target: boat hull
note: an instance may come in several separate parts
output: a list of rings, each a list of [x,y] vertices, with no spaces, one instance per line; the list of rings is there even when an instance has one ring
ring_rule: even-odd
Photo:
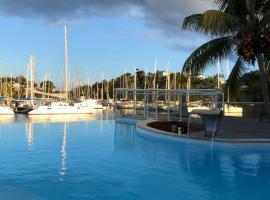
[[[72,114],[90,114],[92,113],[90,109],[86,108],[77,108],[65,109],[61,109],[45,108],[38,109],[40,108],[36,109],[35,109],[29,112],[28,111],[28,115],[55,115]]]
[[[0,106],[0,115],[14,115],[14,111],[10,108],[8,107],[4,107]]]

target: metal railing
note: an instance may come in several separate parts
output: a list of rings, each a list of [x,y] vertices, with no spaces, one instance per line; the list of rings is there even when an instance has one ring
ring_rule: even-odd
[[[115,96],[114,100],[115,104],[115,115],[116,117],[152,119],[164,119],[169,120],[173,119],[180,120],[187,119],[190,108],[199,109],[207,108],[212,109],[216,109],[223,110],[224,104],[224,96],[222,92],[216,89],[204,89],[176,90],[154,89],[138,89],[116,88],[114,97]]]

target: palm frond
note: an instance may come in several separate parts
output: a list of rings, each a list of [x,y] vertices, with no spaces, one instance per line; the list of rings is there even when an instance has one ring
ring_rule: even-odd
[[[182,26],[184,30],[191,30],[199,32],[203,32],[205,34],[209,34],[217,36],[222,36],[230,34],[239,26],[238,20],[234,17],[229,14],[216,10],[209,10],[201,14],[196,14],[185,18]]]
[[[265,61],[266,68],[269,72],[270,74],[270,58],[268,56],[267,58],[266,56]]]
[[[246,66],[245,66],[244,62],[241,57],[238,57],[238,58],[228,78],[227,83],[230,88],[236,88],[236,86],[240,83],[238,82],[239,80],[247,70]]]
[[[218,35],[222,35],[226,34],[231,33],[235,30],[236,27],[239,27],[239,24],[237,19],[231,15],[227,13],[221,11],[215,10],[209,10],[203,13],[203,20],[204,32],[207,34]]]
[[[246,0],[246,7],[249,12],[252,16],[255,14],[256,2],[258,1],[254,0]]]
[[[246,17],[249,13],[246,7],[246,0],[213,0],[216,5],[217,5],[218,9],[219,10],[229,14],[233,16],[238,19],[239,22],[244,23],[244,22],[246,19]]]
[[[269,0],[265,0],[267,1],[264,1],[263,8],[262,7],[262,12],[265,13],[269,12],[270,8],[270,1]]]
[[[198,31],[197,32],[203,31],[203,15],[201,14],[195,14],[190,16],[189,16],[184,19],[182,27],[184,30]]]
[[[209,65],[215,65],[218,58],[221,58],[229,56],[233,52],[234,48],[233,40],[233,36],[228,36],[226,37],[218,38],[210,41],[202,45],[193,52],[188,58],[184,64],[183,69],[183,71],[187,72],[187,71],[191,70],[192,74],[196,74],[201,73],[205,70],[206,67],[209,67]]]
[[[270,25],[270,9],[267,13],[266,12],[260,22],[260,26],[265,28]]]

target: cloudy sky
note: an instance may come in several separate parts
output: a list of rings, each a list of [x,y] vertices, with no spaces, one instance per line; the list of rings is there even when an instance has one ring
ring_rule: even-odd
[[[169,63],[169,71],[179,71],[188,55],[199,45],[205,42],[206,38],[201,35],[181,31],[181,24],[184,17],[211,8],[212,4],[207,0],[83,0],[0,0],[0,58],[2,65],[2,73],[9,74],[26,74],[28,60],[31,53],[36,56],[37,68],[37,73],[40,80],[44,77],[45,72],[51,73],[51,77],[55,79],[62,77],[63,69],[63,27],[66,23],[68,27],[68,35],[69,69],[71,76],[78,75],[84,80],[89,78],[93,81],[100,79],[103,71],[105,78],[111,78],[126,70],[131,71],[136,67],[145,68],[149,71],[153,71],[155,60],[158,59],[158,70],[164,70]]]

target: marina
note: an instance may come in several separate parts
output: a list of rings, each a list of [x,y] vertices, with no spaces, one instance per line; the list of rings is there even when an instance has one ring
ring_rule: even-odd
[[[0,200],[189,200],[270,200],[270,195],[270,49],[270,0],[220,0],[112,1],[43,0],[29,1],[0,1],[0,95]]]

